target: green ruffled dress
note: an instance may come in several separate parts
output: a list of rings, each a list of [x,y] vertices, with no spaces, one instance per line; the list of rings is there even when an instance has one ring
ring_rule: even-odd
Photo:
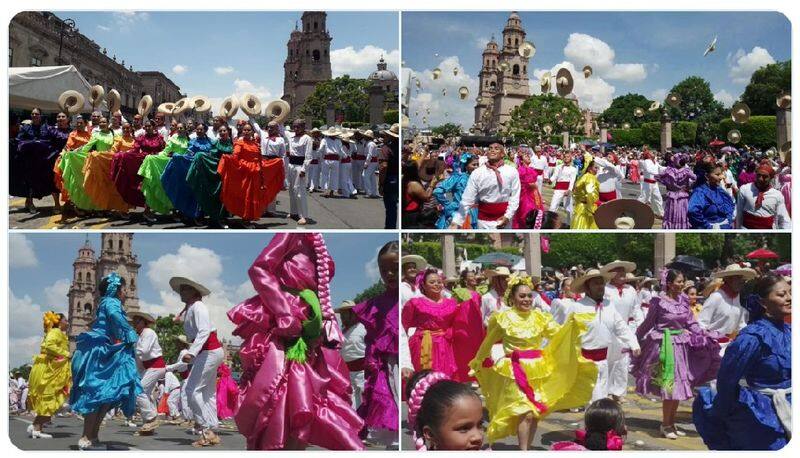
[[[70,151],[66,151],[62,154],[59,166],[62,172],[63,180],[63,186],[67,191],[71,202],[78,208],[84,210],[99,210],[84,189],[84,183],[85,179],[84,168],[89,152],[94,150],[102,152],[110,150],[114,142],[114,135],[112,130],[106,133],[99,131],[95,131],[92,135],[88,143],[78,149]]]
[[[165,192],[161,180],[161,176],[166,168],[171,158],[168,153],[182,155],[188,152],[189,137],[174,135],[169,138],[163,151],[158,154],[150,155],[146,156],[137,174],[143,177],[142,186],[142,191],[144,195],[147,206],[153,211],[160,214],[168,214],[173,208],[172,202]]]
[[[221,200],[221,178],[217,170],[222,154],[230,154],[234,151],[232,142],[224,143],[216,140],[210,152],[197,152],[186,176],[187,185],[193,190],[196,199],[203,212],[213,221],[219,221],[227,215]]]

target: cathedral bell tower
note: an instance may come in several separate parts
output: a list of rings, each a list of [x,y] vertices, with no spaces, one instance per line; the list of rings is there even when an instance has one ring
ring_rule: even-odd
[[[74,340],[77,335],[87,330],[94,316],[95,300],[95,294],[97,282],[96,274],[96,257],[93,249],[87,237],[85,244],[78,250],[78,256],[73,263],[73,279],[68,294],[68,334],[70,345],[74,347]]]
[[[302,14],[300,29],[296,28],[291,34],[287,46],[287,58],[284,65],[284,94],[282,98],[290,104],[292,119],[297,116],[306,99],[313,93],[317,83],[330,80],[332,76],[330,56],[330,45],[332,38],[326,26],[327,13],[320,11],[307,11]]]

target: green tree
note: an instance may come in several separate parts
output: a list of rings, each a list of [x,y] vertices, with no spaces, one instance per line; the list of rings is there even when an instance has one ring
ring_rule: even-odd
[[[26,364],[21,366],[11,369],[11,374],[19,373],[25,380],[29,379],[30,372],[32,368],[31,364]]]
[[[750,107],[752,115],[775,115],[777,107],[775,102],[779,94],[783,91],[791,93],[791,60],[767,65],[756,70],[752,75],[749,83],[746,87],[741,97],[742,102],[746,103]]]
[[[453,123],[448,123],[432,128],[431,131],[433,135],[441,135],[443,138],[460,137],[462,130],[461,126]]]
[[[173,313],[166,316],[158,317],[153,328],[156,332],[158,337],[159,343],[162,349],[164,360],[170,362],[176,362],[179,352],[176,338],[184,333],[183,327],[182,323],[175,321]]]
[[[385,285],[380,281],[375,283],[366,289],[357,294],[352,300],[357,304],[370,299],[378,296],[385,291]]]
[[[696,122],[682,121],[672,122],[672,145],[675,147],[686,145],[695,145],[697,142],[697,136],[698,126]],[[661,122],[649,122],[643,123],[641,127],[643,143],[650,145],[657,149],[660,144]]]
[[[648,110],[653,102],[641,94],[629,93],[613,99],[611,104],[600,116],[600,121],[604,121],[612,125],[616,124],[619,129],[626,121],[633,128],[639,127],[644,122],[655,122],[659,121],[659,115],[658,111],[650,111]],[[636,117],[633,111],[637,108],[641,108],[646,113],[641,117]]]
[[[348,74],[331,80],[322,82],[317,84],[314,91],[306,100],[299,113],[308,120],[325,122],[327,106],[331,102],[336,110],[344,112],[344,119],[349,122],[356,122],[367,123],[369,119],[368,104],[369,99],[367,91],[371,83],[365,79],[359,79],[351,78]]]
[[[384,111],[384,122],[390,124],[399,123],[399,111],[395,109],[396,110],[388,110]]]
[[[755,146],[761,148],[768,148],[777,144],[777,125],[775,116],[751,116],[748,122],[744,124],[736,124],[731,118],[723,119],[718,125],[718,134],[720,139],[726,139],[729,131],[736,128],[741,134],[740,145],[746,145]]]
[[[674,86],[670,92],[677,94],[681,97],[681,102],[678,107],[666,106],[671,119],[676,120],[690,121],[697,124],[697,133],[695,141],[700,144],[707,145],[717,134],[717,124],[726,114],[723,106],[719,101],[715,100],[709,84],[705,79],[697,76],[690,76]]]
[[[579,133],[583,131],[582,114],[574,102],[553,94],[532,95],[512,111],[502,134],[507,137],[513,137],[518,140],[523,140],[529,143],[537,142],[544,133],[544,126],[548,124],[552,127],[552,133],[557,134],[566,129],[571,133]]]

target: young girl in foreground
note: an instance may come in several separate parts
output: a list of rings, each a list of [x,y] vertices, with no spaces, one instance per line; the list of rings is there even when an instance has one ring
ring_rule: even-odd
[[[576,430],[576,438],[574,442],[565,441],[553,443],[550,450],[561,451],[574,451],[597,450],[621,451],[627,431],[625,427],[625,421],[624,412],[616,401],[608,398],[603,398],[592,403],[586,410],[584,420],[586,430]]]
[[[420,451],[435,450],[480,450],[484,441],[483,407],[480,397],[469,385],[450,380],[442,373],[423,370],[412,375],[407,386],[408,421],[412,430],[416,449]]]

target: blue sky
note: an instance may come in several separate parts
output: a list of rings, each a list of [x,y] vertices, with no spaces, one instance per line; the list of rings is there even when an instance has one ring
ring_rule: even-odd
[[[136,233],[132,244],[142,266],[139,272],[140,303],[145,310],[158,315],[179,311],[179,299],[169,288],[167,283],[170,276],[183,275],[196,279],[215,292],[205,300],[211,310],[212,318],[225,338],[229,337],[232,327],[225,317],[225,313],[231,306],[254,294],[246,273],[254,259],[273,237],[270,233],[237,233],[219,234],[157,233]],[[41,341],[41,316],[44,311],[53,309],[66,312],[66,296],[72,276],[72,264],[87,234],[75,233],[15,233],[10,236],[9,254],[10,266],[10,336],[13,352],[10,356],[12,365],[27,362]],[[325,234],[326,243],[336,264],[336,271],[331,287],[334,306],[352,297],[379,280],[375,257],[381,245],[397,237],[391,234],[358,233],[346,234]],[[91,244],[99,256],[100,234],[88,235]]]
[[[204,94],[216,101],[235,93],[252,92],[267,100],[278,99],[283,93],[283,64],[287,53],[285,44],[303,12],[55,12],[61,18],[72,18],[81,32],[108,50],[109,55],[115,55],[136,70],[158,70],[166,74],[188,95]],[[334,78],[343,74],[364,78],[375,69],[382,52],[396,73],[399,66],[398,35],[398,14],[393,12],[328,12],[327,25],[332,34],[331,55]]]
[[[634,92],[662,100],[672,86],[687,76],[698,75],[708,80],[717,98],[728,106],[741,95],[752,72],[763,64],[790,59],[791,54],[790,23],[781,13],[764,12],[520,12],[520,16],[529,40],[538,48],[528,68],[534,88],[544,70],[558,69],[566,62],[575,68],[576,92],[583,106],[602,111],[614,97]],[[423,88],[412,92],[411,120],[419,125],[426,109],[430,109],[429,124],[436,125],[445,120],[444,113],[449,113],[448,119],[460,122],[466,127],[471,125],[482,51],[493,33],[500,40],[509,12],[410,12],[402,16],[403,38],[404,86],[409,69],[419,74]],[[717,50],[704,58],[703,51],[714,36],[718,36]],[[580,72],[586,63],[592,64],[596,73],[586,82]],[[458,100],[457,91],[464,84],[471,91],[467,100]],[[444,77],[433,81],[429,72],[438,65],[443,71]],[[454,66],[461,70],[456,78],[451,72]],[[446,89],[447,96],[442,98],[441,89]]]

